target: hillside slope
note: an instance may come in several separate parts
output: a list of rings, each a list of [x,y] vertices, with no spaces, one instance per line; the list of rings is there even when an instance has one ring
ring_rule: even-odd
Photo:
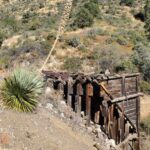
[[[95,150],[92,139],[85,135],[74,130],[62,121],[56,117],[52,116],[49,112],[44,109],[40,109],[37,114],[22,114],[15,112],[7,110],[4,110],[4,111],[0,113],[0,140],[1,138],[3,144],[6,144],[6,149],[13,150],[78,150]],[[1,149],[4,150],[4,148]]]
[[[100,9],[98,18],[94,19],[94,23],[90,27],[81,29],[76,29],[75,31],[69,26],[76,13],[74,11],[69,21],[66,27],[66,32],[61,38],[58,42],[52,57],[46,67],[48,69],[59,70],[76,71],[93,72],[97,70],[97,68],[107,68],[99,64],[100,56],[103,61],[101,63],[105,63],[104,59],[107,60],[110,65],[110,69],[116,65],[120,64],[122,58],[128,59],[128,58],[133,52],[132,50],[136,41],[142,40],[144,33],[144,24],[142,21],[135,19],[135,18],[132,12],[137,11],[137,8],[122,6],[118,5],[117,3],[112,5],[115,9],[106,3],[107,4],[100,4],[99,7]],[[17,66],[28,67],[37,69],[42,66],[43,62],[51,48],[55,38],[56,34],[60,21],[65,2],[61,0],[46,1],[42,0],[25,1],[21,0],[12,0],[8,1],[1,1],[2,5],[0,7],[1,14],[0,15],[1,20],[0,27],[1,27],[0,34],[0,41],[1,45],[0,54],[0,68],[4,69],[7,68],[12,68]],[[109,54],[112,57],[108,57]]]

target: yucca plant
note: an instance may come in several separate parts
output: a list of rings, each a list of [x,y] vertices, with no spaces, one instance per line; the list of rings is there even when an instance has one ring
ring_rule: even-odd
[[[20,69],[15,71],[14,72],[14,73],[6,78],[5,79],[2,84],[1,87],[1,95],[3,102],[4,106],[22,112],[30,112],[34,111],[37,105],[38,101],[38,97],[41,93],[42,92],[43,82],[41,78],[37,76],[33,73],[29,71]]]

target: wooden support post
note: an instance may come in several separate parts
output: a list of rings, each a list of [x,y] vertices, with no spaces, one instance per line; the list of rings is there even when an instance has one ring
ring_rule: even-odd
[[[109,130],[110,134],[110,138],[114,138],[113,123],[114,125],[114,105],[111,105],[109,109],[110,109],[110,115],[109,128],[110,132]]]
[[[98,94],[96,94],[94,98],[96,102],[95,105],[96,105],[95,108],[94,121],[96,124],[99,124],[100,120],[100,96],[101,90],[100,92],[100,87],[98,87],[97,90],[98,90]]]
[[[77,83],[76,88],[76,98],[75,96],[76,100],[75,99],[76,102],[75,109],[77,113],[77,114],[80,118],[81,114],[81,97],[83,94],[83,89],[81,83]]]
[[[73,87],[73,83],[72,78],[69,78],[67,84],[67,102],[68,106],[72,107],[72,101]]]
[[[138,150],[142,149],[140,147],[140,97],[138,96],[136,100],[136,109],[137,119],[136,123],[137,129],[137,133],[139,138],[137,139],[138,145]],[[136,91],[139,92],[139,76],[137,76],[136,79]]]
[[[80,118],[81,114],[81,96],[77,95],[75,97],[75,104],[76,102],[75,107],[75,111]]]
[[[86,111],[87,123],[88,127],[90,125],[91,115],[91,96],[93,96],[93,88],[91,83],[87,83],[86,86]]]
[[[120,137],[121,139],[119,140],[123,141],[125,136],[125,119],[124,112],[125,114],[124,110],[125,111],[124,105],[124,101],[123,100],[122,104],[121,108],[122,106],[122,112],[120,113],[122,113],[120,117]],[[125,83],[125,76],[123,76],[122,79],[122,96],[126,96]]]

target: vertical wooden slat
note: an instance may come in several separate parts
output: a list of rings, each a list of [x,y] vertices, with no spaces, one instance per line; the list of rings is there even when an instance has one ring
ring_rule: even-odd
[[[100,88],[98,88],[99,92],[98,93],[95,97],[97,107],[96,105],[95,108],[96,106],[95,115],[93,116],[95,116],[94,120],[96,124],[97,122],[97,125],[100,121],[100,95],[101,91]]]
[[[122,110],[122,113],[120,117],[121,117],[120,120],[121,121],[120,128],[121,128],[120,131],[121,141],[125,140],[124,139],[125,129],[125,119],[124,112],[125,114],[124,110],[125,112],[124,105],[124,100],[121,105],[123,106],[121,106]],[[125,96],[126,95],[125,86],[125,78],[123,75],[122,80],[122,96]]]
[[[117,130],[118,132],[117,123],[117,119],[118,118],[114,117],[114,136],[115,134],[114,139],[117,145]]]
[[[71,78],[69,78],[67,84],[67,102],[68,106],[72,107],[72,101],[73,87],[73,82]]]
[[[86,111],[87,123],[88,127],[90,125],[91,115],[91,97],[93,93],[93,91],[91,83],[87,83],[86,86]]]
[[[110,137],[113,138],[114,138],[113,126],[114,122],[114,105],[111,105],[110,110]]]
[[[83,91],[81,83],[77,83],[76,88],[76,111],[78,116],[82,115],[81,114],[81,96],[83,93]]]
[[[137,97],[136,102],[136,115],[137,113],[136,124],[137,128],[138,136],[139,137],[137,141],[138,143],[138,150],[140,150],[140,130],[139,132],[140,128],[140,97]],[[140,80],[138,75],[136,78],[136,91],[139,92],[139,80]]]

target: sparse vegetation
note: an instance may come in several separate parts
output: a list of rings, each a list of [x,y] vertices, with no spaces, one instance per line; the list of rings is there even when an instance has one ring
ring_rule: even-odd
[[[78,57],[72,57],[70,58],[66,58],[65,62],[64,63],[63,69],[65,69],[71,72],[78,72],[81,68],[81,63],[82,63],[80,58]]]
[[[70,46],[74,47],[75,48],[79,46],[80,44],[80,39],[76,37],[72,37],[72,38],[66,40],[66,43]]]
[[[148,116],[141,121],[141,126],[142,130],[144,130],[149,136],[150,134],[150,116]]]
[[[92,15],[90,13],[86,8],[81,8],[77,14],[75,19],[72,25],[74,28],[82,28],[87,27],[92,25],[94,21],[94,19]]]
[[[149,40],[150,38],[150,0],[146,0],[145,9],[145,24],[146,34]]]
[[[121,4],[124,4],[128,6],[133,6],[133,5],[135,1],[136,0],[121,0]]]

